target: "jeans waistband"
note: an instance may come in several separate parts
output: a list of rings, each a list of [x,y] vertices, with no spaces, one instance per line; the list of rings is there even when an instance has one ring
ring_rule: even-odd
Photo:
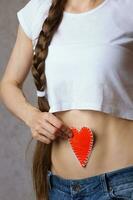
[[[55,186],[60,188],[60,186],[64,188],[64,190],[67,190],[68,187],[68,190],[71,186],[76,185],[81,185],[83,188],[85,185],[89,186],[89,184],[91,189],[92,185],[94,188],[97,183],[101,183],[103,180],[103,186],[106,178],[107,179],[111,182],[112,185],[116,185],[121,182],[126,181],[126,179],[132,179],[133,182],[133,166],[129,166],[124,168],[123,168],[108,172],[93,176],[85,178],[79,179],[66,179],[57,175],[53,174],[49,169],[48,174],[48,180],[49,186],[51,189],[51,184]],[[106,188],[105,189],[106,191]]]

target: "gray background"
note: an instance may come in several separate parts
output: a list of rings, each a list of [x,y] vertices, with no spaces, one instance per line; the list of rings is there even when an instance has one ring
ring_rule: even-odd
[[[25,155],[26,148],[31,137],[30,129],[22,121],[18,119],[9,112],[4,105],[0,101],[0,200],[33,200],[35,199],[33,191],[31,175],[31,167],[32,149],[31,147],[28,152],[26,158]],[[1,79],[5,69],[16,38],[18,23],[16,14],[18,10],[22,8],[28,1],[24,0],[0,0],[0,71],[0,79]],[[24,91],[28,101],[30,101],[32,105],[36,103],[36,96],[34,92],[35,90],[33,81],[31,78],[31,72],[30,72],[24,84]],[[34,140],[31,146],[33,148],[34,142]]]

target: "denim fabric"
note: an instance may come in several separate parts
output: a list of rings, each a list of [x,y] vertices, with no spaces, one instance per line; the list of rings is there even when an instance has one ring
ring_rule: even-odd
[[[133,200],[133,166],[129,166],[124,168],[123,168],[109,172],[108,172],[94,176],[81,179],[65,179],[59,176],[55,175],[50,171],[48,171],[48,175],[49,193],[49,200],[109,200],[113,199],[124,200]]]

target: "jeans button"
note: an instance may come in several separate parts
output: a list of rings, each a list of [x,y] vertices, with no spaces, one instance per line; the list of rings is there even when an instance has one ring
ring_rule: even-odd
[[[109,187],[109,190],[110,192],[114,190],[113,189],[110,185]]]
[[[73,185],[72,187],[74,191],[80,191],[81,187],[78,183],[77,185]]]

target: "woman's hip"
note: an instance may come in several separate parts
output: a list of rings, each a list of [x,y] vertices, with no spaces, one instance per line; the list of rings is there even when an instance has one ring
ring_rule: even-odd
[[[47,174],[48,179],[49,191],[49,200],[56,200],[54,199],[63,200],[71,200],[75,199],[80,200],[109,200],[113,198],[117,198],[123,200],[132,200],[133,198],[133,166],[129,166],[124,168],[123,168],[112,171],[94,176],[86,178],[78,179],[65,179],[57,175],[55,175],[50,171],[48,171],[48,176]]]

